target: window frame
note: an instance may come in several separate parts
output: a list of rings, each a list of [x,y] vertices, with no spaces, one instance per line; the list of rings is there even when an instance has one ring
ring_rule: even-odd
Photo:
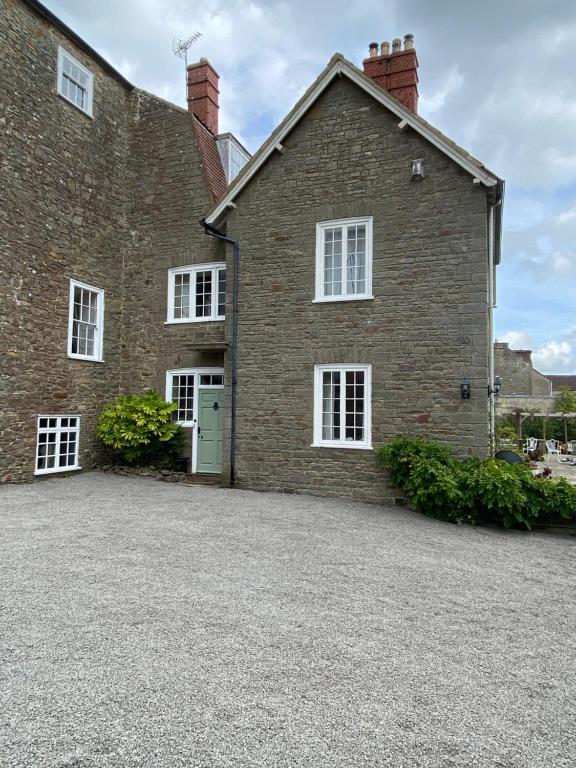
[[[315,293],[313,303],[320,303],[348,301],[369,300],[374,298],[372,291],[373,232],[373,216],[368,216],[317,222],[316,227],[316,260]],[[347,294],[346,266],[345,264],[346,254],[343,246],[342,261],[342,267],[343,273],[342,288],[344,292],[339,295],[333,295],[325,296],[324,291],[324,253],[325,231],[332,228],[339,227],[357,226],[363,224],[366,228],[366,240],[365,291],[360,294]],[[347,243],[347,237],[342,237],[342,244]]]
[[[197,423],[198,419],[198,394],[200,389],[224,389],[224,368],[211,367],[201,368],[194,368],[170,369],[166,371],[166,377],[165,400],[169,403],[176,402],[172,400],[173,376],[194,375],[193,395],[192,420],[177,420],[176,423],[183,427],[190,428],[194,427]],[[222,376],[222,384],[200,384],[200,378],[204,375],[218,375]]]
[[[76,414],[39,414],[37,417],[37,425],[36,432],[37,436],[35,458],[35,466],[34,475],[39,475],[52,474],[80,470],[79,458],[81,417]],[[55,442],[55,457],[60,458],[60,437],[63,432],[75,432],[76,436],[75,445],[75,465],[57,466],[50,468],[38,469],[39,452],[40,444],[40,435],[45,434],[56,433],[57,438]],[[41,419],[57,419],[58,423],[56,427],[52,427],[41,428],[40,423]],[[62,427],[61,419],[76,419],[76,427]]]
[[[372,450],[372,364],[338,364],[328,364],[314,365],[314,439],[311,447],[359,449]],[[327,440],[322,437],[323,378],[324,372],[339,372],[341,376],[349,372],[364,372],[364,439],[360,441],[342,439],[336,440]],[[341,417],[341,425],[345,424],[345,409],[346,397],[341,397],[340,413]],[[341,383],[344,388],[347,385]]]
[[[57,92],[59,96],[88,117],[93,118],[93,95],[94,73],[80,62],[62,46],[58,46],[57,73]],[[63,68],[65,59],[68,59],[70,63],[77,67],[81,72],[87,76],[86,97],[86,109],[80,106],[63,92],[62,87]]]
[[[105,301],[104,290],[71,278],[69,292],[68,331],[67,354],[69,358],[73,359],[96,362],[103,362],[103,345]],[[74,291],[76,287],[83,289],[88,290],[97,294],[96,319],[96,334],[94,347],[95,351],[95,355],[86,355],[78,353],[74,353],[72,350],[74,317]]]
[[[219,306],[219,270],[227,271],[226,262],[212,262],[210,263],[188,265],[181,267],[175,267],[168,270],[167,320],[164,324],[173,324],[207,322],[217,322],[225,320],[225,315],[218,314]],[[175,286],[176,274],[190,274],[190,312],[195,308],[196,286],[196,274],[201,271],[212,271],[212,303],[210,316],[200,317],[175,318],[174,314],[175,304]]]

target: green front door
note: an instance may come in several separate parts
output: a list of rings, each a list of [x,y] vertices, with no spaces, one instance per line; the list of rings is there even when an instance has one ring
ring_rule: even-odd
[[[215,389],[199,389],[199,408],[197,450],[197,473],[212,473],[219,474],[222,470],[223,415],[223,390]]]

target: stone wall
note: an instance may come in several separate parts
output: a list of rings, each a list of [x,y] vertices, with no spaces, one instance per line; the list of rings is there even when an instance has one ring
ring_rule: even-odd
[[[551,394],[551,384],[549,379],[532,367],[531,350],[516,350],[510,349],[508,344],[503,342],[495,342],[494,349],[495,374],[501,377],[502,381],[501,395],[526,395],[545,396]]]
[[[73,414],[81,416],[80,465],[90,469],[103,454],[93,432],[99,410],[118,393],[140,393],[151,387],[165,393],[165,370],[175,367],[222,366],[224,354],[187,348],[224,340],[224,322],[167,325],[167,271],[171,267],[226,259],[219,246],[205,235],[199,221],[212,204],[189,113],[154,96],[127,87],[22,2],[0,0],[0,49],[10,55],[3,56],[0,83],[0,137],[3,156],[0,183],[0,397],[0,481],[33,479],[38,414]],[[73,278],[105,290],[104,362],[74,360],[67,357],[69,281]],[[93,118],[87,116],[56,94],[57,54],[59,44],[94,73]]]
[[[8,0],[0,5],[0,49],[3,53],[0,80],[0,131],[3,158],[0,167],[0,377],[0,479],[4,481],[33,478],[38,413],[81,415],[80,462],[84,469],[93,465],[97,451],[94,433],[95,416],[100,404],[118,393],[120,350],[122,260],[127,238],[127,140],[126,109],[128,94],[123,86],[54,28],[21,3]],[[76,360],[67,357],[69,282],[71,277],[105,289],[104,363]],[[56,94],[57,45],[61,45],[94,73],[93,119]]]
[[[512,395],[508,396],[500,394],[496,399],[496,415],[501,416],[507,414],[519,412],[524,413],[543,413],[545,414],[557,412],[556,403],[556,397],[537,395],[533,396],[527,395]]]
[[[190,113],[141,91],[134,95],[134,109],[129,139],[131,182],[129,219],[131,239],[124,270],[125,296],[121,388],[125,394],[138,394],[152,387],[164,395],[166,371],[174,368],[201,367],[223,367],[223,352],[186,348],[224,342],[224,322],[203,322],[166,325],[167,313],[168,269],[175,267],[226,260],[226,255],[216,240],[206,237],[200,221],[212,204],[201,163]],[[186,456],[191,453],[191,433],[186,430]]]
[[[488,453],[487,383],[487,202],[485,192],[472,183],[471,177],[412,131],[399,132],[397,119],[344,78],[334,82],[284,142],[285,152],[274,154],[236,201],[238,207],[228,214],[227,232],[241,242],[238,391],[237,481],[247,487],[284,489],[378,501],[391,496],[381,472],[376,469],[373,450],[313,448],[313,378],[315,363],[370,363],[373,367],[373,443],[375,448],[398,434],[426,436],[450,442],[460,455]],[[373,300],[314,304],[315,266],[315,229],[317,221],[373,215],[374,234]],[[410,159],[423,157],[427,176],[422,182],[411,182]],[[472,399],[462,401],[459,384],[464,375],[472,382]]]

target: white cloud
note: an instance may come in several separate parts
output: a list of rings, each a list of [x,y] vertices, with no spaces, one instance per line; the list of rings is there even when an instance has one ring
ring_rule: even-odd
[[[574,354],[574,347],[568,341],[556,341],[552,340],[541,346],[533,352],[533,358],[534,366],[543,372],[548,373],[555,373],[569,372],[574,368],[576,361]]]
[[[498,341],[504,342],[508,343],[511,348],[516,349],[532,349],[532,343],[529,334],[523,331],[517,331],[513,330],[498,336]]]
[[[464,82],[464,78],[456,65],[452,65],[445,77],[443,82],[439,88],[433,93],[428,96],[425,92],[419,95],[419,108],[423,115],[427,116],[436,112],[443,107],[449,97],[460,88]]]

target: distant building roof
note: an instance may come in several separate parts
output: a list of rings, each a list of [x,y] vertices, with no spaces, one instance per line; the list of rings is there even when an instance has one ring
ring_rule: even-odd
[[[563,375],[545,374],[548,379],[552,382],[552,390],[557,391],[566,387],[571,390],[576,391],[576,375]]]

